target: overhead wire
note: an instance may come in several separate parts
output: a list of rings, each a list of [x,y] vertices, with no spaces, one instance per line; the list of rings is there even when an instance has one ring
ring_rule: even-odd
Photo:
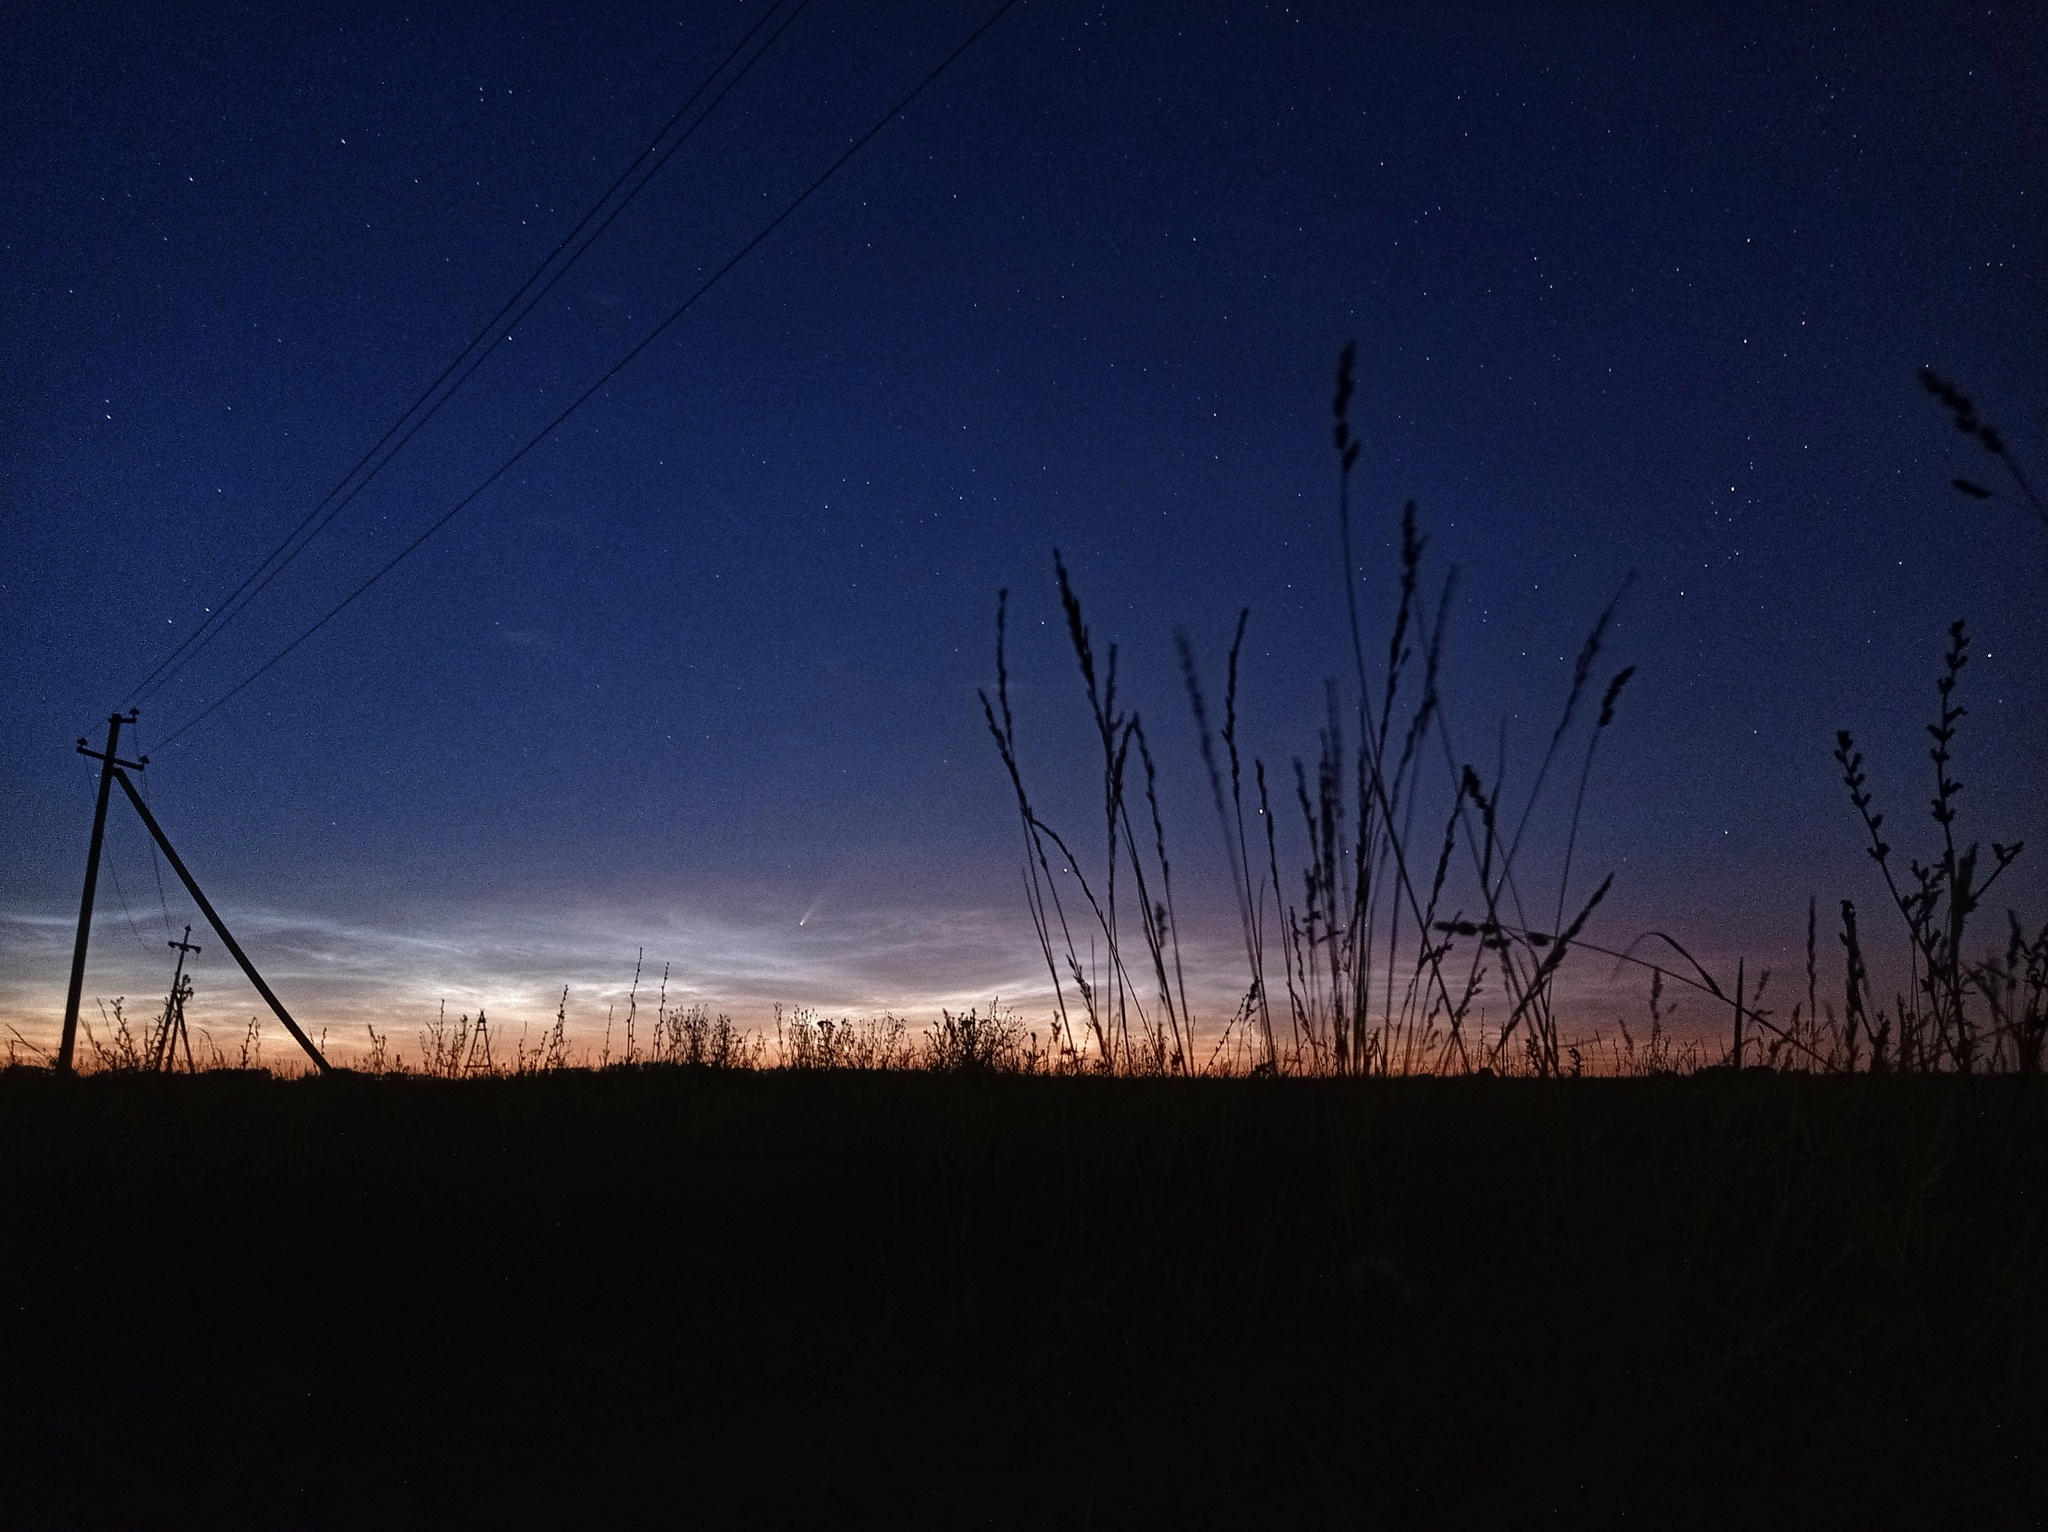
[[[119,877],[115,858],[107,855],[105,862],[123,909],[124,916],[139,945],[146,954],[155,955],[148,939],[141,933],[139,925],[134,918]]]
[[[684,315],[813,196],[892,121],[908,108],[1013,7],[1017,0],[1003,0],[980,25],[691,294],[582,393],[442,515],[305,630],[216,699],[170,732],[159,747],[160,753],[229,702],[322,629],[387,576],[549,437]]]
[[[161,864],[154,836],[149,836],[144,838],[149,852],[150,861],[163,918],[166,937],[171,938],[173,929],[164,887],[161,876]],[[129,724],[135,731],[137,755],[139,760],[146,762],[148,754],[140,748],[140,731],[139,720]],[[137,774],[142,778],[139,790],[147,804],[149,793],[147,771]]]
[[[119,877],[117,863],[113,848],[103,842],[101,860],[115,889],[129,928],[146,954],[151,951],[148,941],[142,934],[133,914]],[[94,778],[92,765],[88,762],[85,767],[87,781],[92,784],[90,790],[96,801],[98,786]]]
[[[771,4],[718,64],[700,82],[643,149],[501,307],[385,432],[217,607],[128,690],[123,701],[143,701],[183,670],[303,552],[463,386],[707,119],[810,4],[810,0],[798,0],[779,25],[675,140],[662,150],[663,141],[719,77],[727,71],[782,6],[784,0],[771,0]],[[640,179],[605,213],[606,206],[636,173]]]

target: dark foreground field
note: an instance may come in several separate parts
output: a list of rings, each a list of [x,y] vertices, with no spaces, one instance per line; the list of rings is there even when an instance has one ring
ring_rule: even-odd
[[[618,1523],[996,1526],[2037,1526],[2048,1420],[2048,1097],[2039,1082],[1737,1077],[1622,1081],[1169,1082],[778,1072],[615,1071],[467,1082],[1,1076],[0,1517],[9,1525]]]

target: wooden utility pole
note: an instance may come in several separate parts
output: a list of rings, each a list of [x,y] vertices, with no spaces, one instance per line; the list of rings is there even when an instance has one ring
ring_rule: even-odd
[[[106,751],[92,751],[85,739],[78,740],[78,753],[103,762],[57,1066],[58,1073],[71,1073],[91,918],[111,788],[118,784],[223,944],[286,1029],[324,1075],[332,1067],[267,984],[206,897],[126,773],[147,767],[148,757],[132,762],[117,757],[117,746],[121,727],[134,722],[138,714],[132,709],[126,714],[110,714]],[[190,927],[186,927],[187,943],[168,944],[181,949],[178,972],[180,981],[185,952],[200,950],[189,945]],[[181,1031],[183,1010],[178,1006]]]
[[[122,726],[134,722],[138,714],[132,708],[128,714],[110,713],[105,752],[93,752],[84,738],[77,740],[77,752],[103,762],[92,829],[56,1069],[60,1074],[72,1071],[86,956],[110,794],[117,767],[124,765],[144,766],[147,759],[134,763],[120,761],[116,752]]]

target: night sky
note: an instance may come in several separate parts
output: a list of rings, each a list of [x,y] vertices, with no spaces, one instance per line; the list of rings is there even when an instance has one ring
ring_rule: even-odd
[[[1959,758],[1967,836],[2031,843],[1996,901],[2044,916],[2048,534],[2010,499],[1965,500],[1948,481],[2005,482],[1917,385],[1923,365],[1957,379],[2039,475],[2048,474],[2047,39],[2033,7],[1422,7],[1019,4],[638,359],[371,592],[217,713],[156,748],[461,499],[753,237],[986,17],[988,5],[813,3],[471,380],[283,576],[170,684],[138,700],[133,685],[288,532],[494,314],[762,12],[747,6],[12,6],[0,22],[0,642],[0,1019],[46,1041],[59,1015],[94,785],[72,742],[136,700],[155,811],[271,980],[313,1029],[415,1028],[440,1004],[537,1022],[570,986],[570,1019],[592,1037],[634,973],[759,1024],[776,1002],[859,1014],[1005,1001],[1039,1014],[1047,986],[1023,911],[1015,811],[975,693],[992,682],[996,592],[1011,589],[1013,684],[1026,763],[1054,821],[1085,830],[1093,747],[1051,577],[1059,549],[1158,751],[1189,958],[1211,1020],[1245,980],[1172,639],[1185,628],[1212,675],[1246,604],[1245,741],[1279,771],[1314,751],[1324,677],[1349,673],[1328,405],[1338,347],[1358,342],[1358,579],[1374,634],[1392,605],[1399,506],[1412,496],[1431,539],[1426,580],[1459,568],[1444,682],[1455,748],[1524,788],[1588,624],[1634,570],[1601,670],[1640,666],[1596,765],[1579,867],[1617,876],[1597,934],[1615,946],[1655,926],[1724,961],[1796,967],[1809,894],[1876,907],[1882,895],[1829,756],[1836,728],[1856,729],[1902,852],[1932,847],[1925,724],[1949,621],[1971,624]],[[85,993],[154,1008],[189,907],[117,804]],[[229,1032],[261,1007],[205,933],[193,1019]]]

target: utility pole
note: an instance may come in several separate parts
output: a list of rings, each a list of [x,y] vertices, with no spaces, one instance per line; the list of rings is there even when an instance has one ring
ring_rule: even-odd
[[[71,1072],[90,925],[111,787],[118,785],[227,950],[275,1014],[323,1075],[332,1068],[262,977],[198,885],[126,772],[146,768],[148,757],[132,762],[117,757],[119,730],[138,716],[133,708],[126,714],[110,714],[106,751],[92,751],[84,739],[78,740],[78,753],[103,762],[57,1067],[59,1074]],[[170,943],[182,949],[179,964],[180,981],[185,952],[200,950],[187,944]],[[182,1005],[178,1017],[182,1032]]]
[[[167,946],[178,951],[174,980],[167,999],[164,1020],[151,1059],[151,1070],[174,1069],[178,1042],[184,1043],[189,1071],[191,1058],[183,1014],[184,1001],[191,993],[190,983],[182,973],[186,957],[204,949],[189,942],[192,927],[187,923],[183,940],[168,942]]]
[[[90,927],[103,844],[107,811],[116,768],[126,765],[145,767],[148,759],[132,763],[119,760],[117,753],[119,735],[123,725],[133,723],[138,715],[132,708],[127,714],[109,714],[106,751],[93,752],[84,738],[77,740],[78,753],[102,761],[102,765],[66,1002],[57,1067],[59,1074],[71,1073]]]

